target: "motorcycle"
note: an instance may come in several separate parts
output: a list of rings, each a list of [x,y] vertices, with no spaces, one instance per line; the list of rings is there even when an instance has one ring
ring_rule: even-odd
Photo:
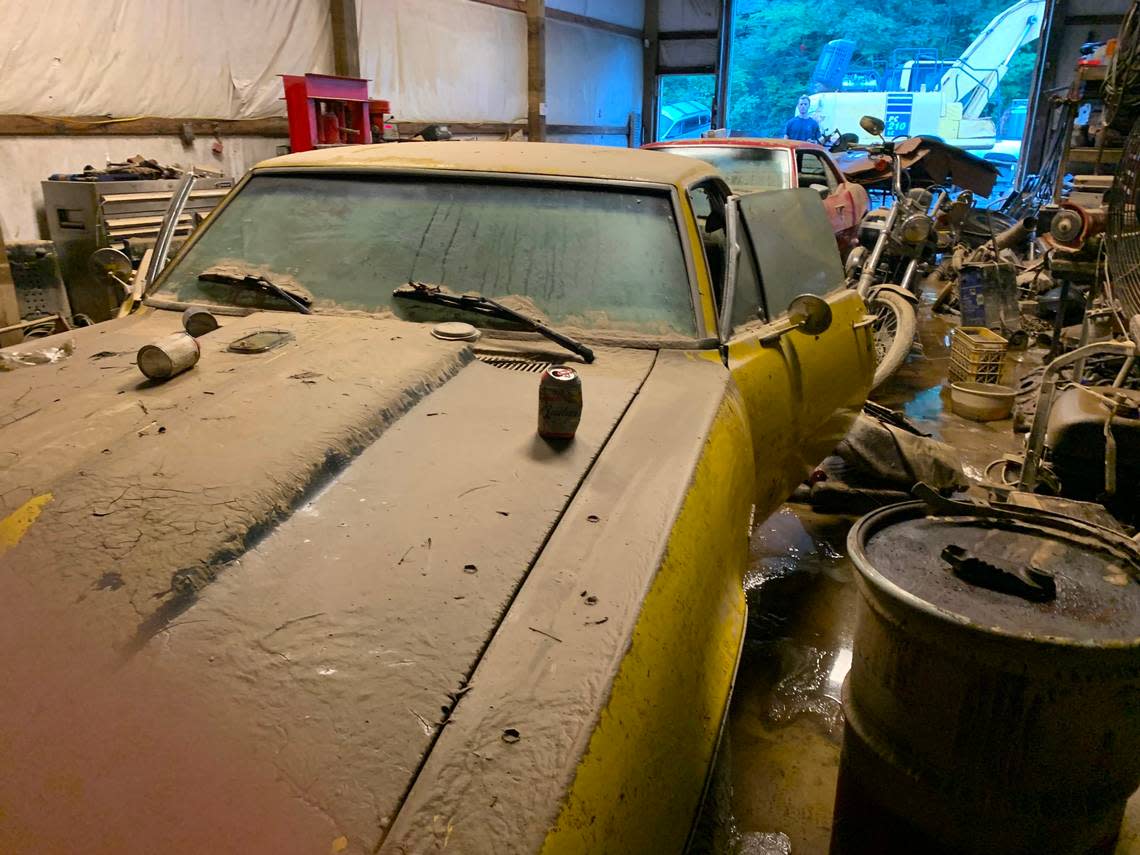
[[[863,298],[874,318],[872,324],[877,361],[872,388],[880,385],[900,368],[909,353],[917,331],[918,273],[934,256],[937,246],[931,209],[938,211],[948,204],[946,191],[940,191],[936,201],[931,189],[921,188],[902,189],[902,166],[893,141],[883,139],[884,123],[877,117],[863,116],[860,126],[882,142],[866,146],[847,144],[847,150],[864,151],[879,162],[886,158],[891,161],[893,203],[889,209],[878,209],[868,214],[861,228],[861,245],[851,252],[846,263],[848,282]]]

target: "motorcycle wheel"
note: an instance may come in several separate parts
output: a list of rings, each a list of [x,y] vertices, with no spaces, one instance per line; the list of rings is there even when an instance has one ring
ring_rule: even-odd
[[[876,388],[897,372],[908,356],[916,333],[917,326],[914,306],[903,297],[890,291],[878,291],[868,302],[869,311],[877,317],[872,326],[876,356],[876,367],[871,389]]]

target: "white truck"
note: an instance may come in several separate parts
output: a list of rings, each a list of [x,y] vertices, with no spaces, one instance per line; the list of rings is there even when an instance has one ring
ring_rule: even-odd
[[[855,43],[843,39],[830,42],[813,76],[814,87],[829,89],[812,95],[810,113],[824,130],[857,133],[861,144],[874,141],[858,126],[861,115],[881,116],[886,124],[885,138],[921,135],[934,136],[946,143],[970,150],[989,150],[997,137],[994,119],[982,115],[995,93],[1014,55],[1022,46],[1039,38],[1046,0],[1020,0],[999,13],[956,60],[942,61],[934,49],[895,50],[887,73],[847,71]]]

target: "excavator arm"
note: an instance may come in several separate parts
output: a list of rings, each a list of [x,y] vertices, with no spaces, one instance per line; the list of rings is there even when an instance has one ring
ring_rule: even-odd
[[[1020,0],[995,16],[959,58],[953,62],[943,75],[940,86],[945,104],[957,102],[962,104],[962,119],[974,119],[980,117],[1004,76],[1013,57],[1021,47],[1039,37],[1045,8],[1045,0]]]

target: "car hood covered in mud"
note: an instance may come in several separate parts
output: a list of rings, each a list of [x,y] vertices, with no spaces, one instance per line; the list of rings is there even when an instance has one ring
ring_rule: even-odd
[[[163,384],[146,381],[134,364],[137,348],[180,328],[176,312],[156,311],[71,333],[75,351],[61,361],[0,374],[0,675],[8,699],[0,708],[0,850],[38,843],[46,851],[140,851],[148,840],[180,839],[187,850],[296,852],[355,851],[382,838],[480,657],[549,534],[655,363],[652,350],[598,348],[598,362],[581,366],[586,405],[576,440],[555,448],[536,435],[538,372],[487,353],[512,344],[486,340],[477,347],[432,338],[429,326],[401,321],[272,313],[222,319],[222,327],[201,338],[198,366]],[[258,355],[229,352],[227,345],[252,330],[288,330],[291,342]],[[526,350],[562,362],[569,355],[528,341]]]

